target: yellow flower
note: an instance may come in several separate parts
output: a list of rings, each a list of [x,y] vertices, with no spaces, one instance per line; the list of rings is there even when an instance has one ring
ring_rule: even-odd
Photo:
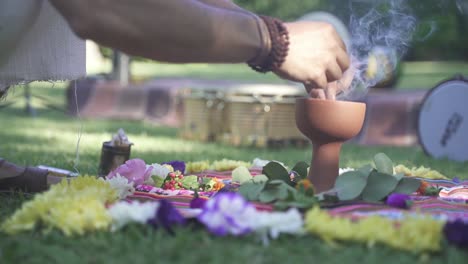
[[[110,186],[106,181],[90,176],[82,176],[73,179],[69,182],[65,180],[58,184],[54,185],[46,192],[36,195],[33,200],[27,202],[8,219],[2,224],[1,229],[7,233],[12,234],[27,230],[31,230],[40,225],[50,228],[55,228],[59,229],[67,235],[78,234],[82,234],[87,231],[96,230],[106,228],[110,225],[111,220],[105,208],[105,204],[115,201],[118,197],[117,191]]]
[[[423,166],[418,167],[412,167],[411,169],[401,164],[394,167],[395,174],[396,173],[402,173],[406,176],[410,176],[431,179],[443,179],[448,180],[450,179],[439,172]]]
[[[400,222],[378,216],[371,216],[358,221],[353,221],[349,219],[345,218],[334,217],[317,207],[306,212],[305,226],[306,230],[311,233],[317,235],[326,241],[332,244],[335,240],[342,241],[352,241],[364,243],[371,247],[376,243],[381,243],[399,249],[419,253],[424,252],[439,251],[442,234],[443,222],[436,220],[424,215],[418,216],[407,216]]]
[[[215,161],[214,161],[210,168],[216,171],[226,171],[233,170],[239,167],[246,167],[248,168],[252,166],[253,165],[249,162],[239,161],[234,160],[222,159],[223,160]]]
[[[186,174],[195,173],[201,172],[208,169],[210,165],[208,161],[199,161],[197,162],[187,162],[186,165]]]

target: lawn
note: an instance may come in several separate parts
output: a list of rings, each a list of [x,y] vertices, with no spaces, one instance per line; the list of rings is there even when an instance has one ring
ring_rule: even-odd
[[[443,253],[427,256],[420,256],[401,252],[382,246],[368,248],[364,245],[342,243],[334,248],[314,236],[294,237],[284,236],[265,247],[252,237],[236,238],[225,237],[217,238],[209,235],[202,230],[191,228],[178,229],[174,238],[163,231],[133,226],[116,233],[99,233],[76,237],[66,237],[57,232],[46,234],[35,232],[12,236],[0,235],[0,263],[186,263],[378,263],[412,263],[425,260],[431,263],[466,263],[468,253],[445,245]],[[132,157],[142,158],[148,163],[179,159],[187,161],[214,160],[224,158],[249,161],[257,157],[282,161],[290,165],[302,160],[310,162],[311,152],[309,148],[292,148],[270,149],[239,148],[223,145],[182,140],[176,137],[177,130],[137,121],[80,120],[59,112],[46,109],[36,100],[37,115],[34,119],[24,112],[22,100],[18,100],[14,105],[0,109],[1,131],[0,156],[21,165],[36,165],[43,164],[73,170],[75,166],[81,174],[96,174],[100,155],[101,143],[107,140],[120,128],[124,128],[133,142]],[[341,163],[343,167],[355,167],[369,163],[375,153],[384,152],[396,162],[412,166],[421,165],[430,167],[452,177],[468,178],[468,163],[457,163],[446,160],[435,160],[426,156],[420,148],[366,147],[349,144],[343,148]],[[222,65],[215,67],[204,65],[185,65],[180,68],[172,65],[156,64],[140,69],[144,64],[136,64],[139,79],[151,76],[183,76],[213,78],[218,77],[278,82],[273,76],[252,74],[242,67]],[[468,72],[466,64],[423,64],[404,65],[405,74],[398,85],[399,89],[433,87],[436,82],[451,76],[459,71]],[[0,193],[0,220],[4,219],[20,206],[23,201],[32,198],[27,194]],[[64,104],[64,85],[35,84],[33,91],[47,96],[60,106]],[[5,102],[10,101],[22,92],[19,86]],[[75,155],[81,127],[82,131],[79,147],[79,160]]]

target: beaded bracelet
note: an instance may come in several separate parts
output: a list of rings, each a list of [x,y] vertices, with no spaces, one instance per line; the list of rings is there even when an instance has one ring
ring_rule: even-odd
[[[284,24],[281,20],[272,17],[264,16],[258,16],[263,20],[258,22],[259,25],[262,39],[262,51],[252,60],[248,61],[248,65],[254,70],[263,73],[271,71],[275,71],[279,69],[284,61],[288,53],[289,43],[289,36],[288,31]],[[266,30],[262,29],[262,25],[266,26],[269,36],[265,37]]]

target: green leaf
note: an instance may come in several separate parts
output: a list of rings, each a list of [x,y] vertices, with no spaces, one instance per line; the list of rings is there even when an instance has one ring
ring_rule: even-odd
[[[411,178],[406,177],[401,179],[393,192],[396,193],[410,194],[416,191],[417,191],[421,184],[421,182],[419,179]]]
[[[277,162],[269,162],[268,164],[263,167],[262,174],[266,175],[270,180],[282,180],[287,183],[291,182],[289,175],[289,173],[285,167],[279,163]]]
[[[280,186],[278,187],[278,191],[277,196],[278,200],[283,200],[287,199],[289,195],[287,187],[286,188],[287,184],[286,186]]]
[[[265,183],[258,183],[248,182],[246,183],[245,183],[239,187],[239,193],[248,200],[253,201],[259,200],[258,199],[260,194],[264,188],[265,187]]]
[[[197,189],[199,188],[198,177],[194,175],[187,175],[189,176],[185,176],[182,180],[182,184],[185,189]]]
[[[357,169],[357,170],[361,172],[367,177],[368,177],[370,173],[374,170],[373,166],[371,164],[367,164],[363,166]]]
[[[276,186],[285,184],[286,183],[282,180],[271,180],[267,182],[267,186],[273,186],[277,187]]]
[[[253,182],[264,182],[268,181],[268,177],[266,175],[260,174],[261,175],[257,175],[252,178]]]
[[[259,198],[258,196],[260,202],[265,203],[270,203],[278,199],[278,193],[279,193],[278,189],[274,188],[270,189],[265,189],[260,193]]]
[[[392,175],[399,181],[403,179],[404,175],[404,173],[399,173]]]
[[[308,175],[308,170],[309,166],[306,162],[302,161],[300,162],[299,162],[293,167],[292,171],[295,171],[301,178],[302,179],[306,179]]]
[[[385,173],[391,175],[393,174],[393,163],[389,157],[385,154],[383,153],[379,153],[374,156],[374,161],[377,171],[381,173]]]
[[[335,188],[337,192],[339,200],[352,200],[357,198],[361,194],[364,189],[366,185],[366,175],[359,171],[349,171],[339,175],[335,183]]]
[[[396,187],[398,183],[397,179],[391,175],[374,171],[369,175],[366,186],[362,194],[364,200],[372,202],[376,202],[380,201],[391,193]]]
[[[242,185],[244,183],[249,181],[253,178],[248,169],[249,168],[243,167],[245,166],[242,166],[238,167],[232,171],[232,181],[234,182],[238,182]]]
[[[153,175],[151,178],[153,179],[154,185],[155,187],[159,187],[161,188],[164,182],[164,179],[156,175]]]

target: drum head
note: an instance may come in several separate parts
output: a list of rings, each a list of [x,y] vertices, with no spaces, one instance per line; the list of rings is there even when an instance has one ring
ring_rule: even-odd
[[[420,143],[427,154],[436,158],[446,158],[457,161],[468,161],[468,82],[465,80],[454,79],[443,82],[431,90],[422,102],[418,120],[418,131]]]

